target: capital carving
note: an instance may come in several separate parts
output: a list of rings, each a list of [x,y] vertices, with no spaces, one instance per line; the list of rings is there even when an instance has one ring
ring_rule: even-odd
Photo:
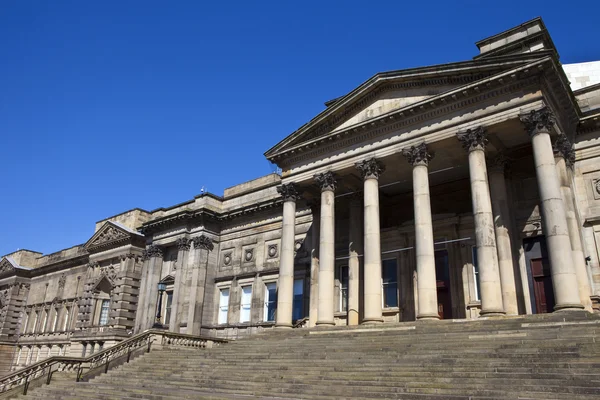
[[[510,161],[503,153],[497,153],[489,158],[488,157],[486,163],[490,171],[499,172],[504,173]]]
[[[566,135],[560,134],[555,141],[553,145],[553,149],[556,156],[564,158],[567,166],[571,168],[575,162],[575,154],[572,143],[568,139]]]
[[[190,250],[191,243],[189,239],[187,238],[180,238],[176,240],[176,245],[179,251],[186,251]]]
[[[402,150],[402,154],[406,157],[408,161],[412,166],[423,165],[427,166],[430,160],[434,158],[434,153],[429,152],[425,143],[424,142],[418,145],[409,147]]]
[[[544,107],[538,110],[532,110],[530,113],[521,115],[519,117],[521,121],[525,126],[525,128],[530,136],[534,136],[536,134],[540,132],[549,132],[555,123],[556,119],[554,115],[548,107]]]
[[[149,259],[155,257],[160,257],[164,256],[162,251],[158,246],[154,245],[151,245],[143,251],[143,258],[144,260]]]
[[[284,201],[295,201],[299,199],[300,195],[297,189],[297,187],[294,183],[290,183],[288,184],[284,184],[276,187],[277,191],[282,197]]]
[[[360,172],[364,180],[365,179],[379,179],[379,177],[385,170],[385,165],[381,162],[375,158],[371,158],[356,163],[355,166]]]
[[[476,150],[485,150],[485,147],[488,142],[487,133],[484,127],[480,126],[475,128],[469,129],[464,132],[459,132],[457,135],[458,140],[462,143],[463,148],[469,152]]]
[[[195,249],[204,249],[210,251],[214,250],[214,245],[211,239],[204,235],[199,235],[201,236],[194,237],[192,240]]]
[[[334,192],[337,186],[337,181],[335,175],[330,171],[318,174],[314,176],[315,181],[320,187],[323,192],[329,190]]]

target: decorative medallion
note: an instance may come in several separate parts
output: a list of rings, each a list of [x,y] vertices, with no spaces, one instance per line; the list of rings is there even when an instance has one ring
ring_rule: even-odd
[[[212,240],[206,236],[204,235],[199,235],[201,236],[194,237],[192,240],[194,244],[194,248],[197,249],[204,249],[210,251],[214,250],[214,245]]]
[[[326,172],[314,175],[314,178],[316,182],[320,187],[322,191],[335,191],[337,185],[337,181],[335,176],[331,171]]]
[[[429,152],[427,147],[424,142],[420,144],[402,150],[402,154],[406,157],[408,161],[412,166],[423,165],[428,166],[429,161],[433,159],[434,153]]]
[[[254,249],[246,249],[244,254],[244,258],[245,262],[249,262],[253,260],[254,253]]]
[[[593,185],[596,195],[600,195],[600,179],[597,179],[593,181]]]
[[[540,132],[549,132],[555,123],[556,119],[554,115],[548,107],[544,107],[538,110],[534,110],[527,114],[521,115],[519,117],[529,135],[532,136]]]
[[[232,260],[232,252],[226,252],[228,253],[224,253],[223,258],[223,263],[225,266],[229,266],[231,264]]]
[[[268,246],[268,248],[267,253],[269,258],[273,258],[277,257],[278,253],[278,245],[276,244],[272,244]]]
[[[298,192],[297,187],[294,183],[290,183],[288,184],[284,184],[280,186],[277,186],[277,192],[281,195],[285,202],[286,201],[295,201],[299,199],[300,198],[300,194]]]
[[[381,162],[375,158],[369,158],[371,159],[364,160],[355,164],[355,166],[360,172],[363,179],[379,179],[379,177],[385,170],[385,165]]]
[[[457,133],[457,139],[462,142],[463,148],[469,152],[476,150],[484,150],[488,142],[487,134],[486,129],[480,126],[475,128],[469,129],[466,131]]]

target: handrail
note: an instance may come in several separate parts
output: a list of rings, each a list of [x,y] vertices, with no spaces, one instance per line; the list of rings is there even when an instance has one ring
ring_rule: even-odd
[[[150,329],[120,342],[108,348],[86,357],[53,356],[24,368],[13,373],[0,378],[0,394],[23,385],[23,394],[27,394],[27,390],[32,380],[47,375],[46,383],[50,384],[53,372],[76,372],[76,381],[83,379],[86,372],[104,365],[104,372],[108,372],[111,361],[123,356],[127,356],[126,362],[129,362],[133,351],[147,346],[146,352],[150,352],[151,346],[157,337],[161,337],[161,345],[165,346],[172,345],[202,348],[212,347],[214,343],[228,343],[225,339],[176,333],[157,329]]]

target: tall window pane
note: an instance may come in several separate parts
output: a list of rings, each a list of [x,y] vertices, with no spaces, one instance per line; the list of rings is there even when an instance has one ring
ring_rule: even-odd
[[[475,287],[475,300],[480,300],[480,291],[479,272],[477,258],[477,253],[476,248],[474,245],[472,248],[473,272]]]
[[[269,283],[265,285],[265,300],[264,317],[264,321],[275,321],[275,317],[277,302],[277,298],[276,283]]]
[[[295,320],[301,319],[304,315],[303,314],[303,293],[304,279],[295,279],[294,282],[293,292],[294,296],[293,297],[293,310],[292,319]]]
[[[398,307],[398,293],[397,270],[397,263],[395,259],[382,260],[382,273],[383,295],[383,307]]]
[[[101,309],[100,314],[99,325],[103,326],[108,324],[109,316],[109,314],[110,300],[102,300]]]
[[[339,312],[346,312],[348,309],[348,293],[349,271],[349,266],[339,266],[337,269],[337,278],[339,282]]]
[[[166,300],[164,316],[164,324],[169,324],[171,313],[172,303],[173,297],[173,293],[172,291],[168,291],[167,293],[166,291],[167,296]]]
[[[230,290],[228,289],[221,289],[220,292],[219,308],[218,323],[221,324],[226,324],[227,322],[228,316],[229,294]]]
[[[252,291],[252,286],[242,286],[242,292],[240,310],[240,322],[250,322],[251,303]]]

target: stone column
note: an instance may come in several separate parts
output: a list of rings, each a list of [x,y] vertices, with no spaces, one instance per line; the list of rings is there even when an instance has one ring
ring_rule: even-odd
[[[319,295],[318,314],[317,325],[334,325],[334,306],[333,302],[334,294],[335,241],[335,197],[334,192],[338,183],[332,171],[319,174],[315,175],[314,179],[321,189],[320,237],[319,244],[319,284],[318,289]]]
[[[531,138],[541,206],[543,229],[546,240],[551,270],[555,301],[555,311],[562,310],[575,310],[583,308],[579,295],[577,279],[574,266],[565,209],[561,194],[559,178],[556,169],[550,135],[550,131],[554,124],[555,119],[548,107],[537,110],[533,110],[529,114],[521,115],[520,118]]]
[[[353,195],[350,200],[349,209],[349,262],[348,305],[348,325],[358,325],[359,321],[360,275],[360,265],[359,252],[362,252],[363,246],[361,211],[361,199],[357,196]]]
[[[140,331],[143,331],[152,327],[155,321],[156,317],[158,294],[158,289],[157,285],[160,280],[161,268],[162,270],[163,253],[161,249],[155,245],[151,245],[144,251],[143,258],[148,261],[147,263],[147,269],[145,278],[145,282],[143,282],[145,297],[141,306],[143,314],[140,327]]]
[[[385,166],[379,161],[373,158],[358,163],[354,166],[360,171],[364,181],[364,259],[364,316],[363,323],[376,323],[383,322],[382,313],[382,289],[380,228],[379,205],[379,177],[385,170]]]
[[[490,160],[489,175],[489,181],[495,230],[498,260],[503,302],[505,312],[509,315],[518,315],[518,309],[517,292],[515,280],[515,270],[514,259],[512,251],[511,238],[513,234],[511,227],[511,217],[508,202],[505,178],[505,168],[508,160],[501,154],[497,154],[494,158]]]
[[[194,255],[189,267],[190,280],[189,299],[186,334],[200,335],[202,324],[207,274],[209,254],[214,248],[214,244],[210,238],[203,234],[192,239],[194,247]],[[210,285],[214,285],[213,281]]]
[[[283,211],[281,245],[280,263],[277,300],[276,323],[276,327],[292,328],[293,295],[294,273],[295,226],[296,202],[298,197],[298,193],[294,183],[284,185],[278,186],[277,190],[283,198]]]
[[[310,276],[310,294],[309,298],[310,302],[309,309],[309,327],[315,327],[318,317],[318,306],[319,302],[318,291],[319,261],[319,243],[320,237],[319,233],[320,217],[319,204],[317,203],[311,205],[312,218],[311,231],[311,253]]]
[[[170,319],[168,323],[170,331],[179,333],[182,320],[182,309],[185,293],[185,283],[187,279],[188,265],[188,259],[191,242],[189,238],[180,238],[175,242],[178,249],[177,261],[178,259],[178,268],[175,273],[174,285]]]
[[[555,153],[556,170],[560,183],[560,188],[565,209],[568,231],[571,245],[574,269],[577,278],[580,300],[585,309],[592,313],[592,303],[590,297],[592,293],[582,242],[581,227],[578,220],[576,212],[574,195],[571,187],[569,173],[568,169],[574,168],[575,156],[573,147],[566,136],[561,134],[555,142],[553,149]]]
[[[468,151],[469,169],[471,185],[472,205],[473,209],[476,241],[477,261],[479,270],[481,294],[481,316],[489,316],[504,315],[504,311],[494,227],[494,222],[487,173],[484,147],[487,143],[487,133],[481,126],[456,135],[462,143],[464,148]]]
[[[418,308],[417,319],[439,319],[438,308],[434,244],[428,174],[428,164],[434,155],[428,151],[426,145],[423,143],[403,150],[402,153],[413,167],[413,191],[414,209],[415,243],[417,278]]]

